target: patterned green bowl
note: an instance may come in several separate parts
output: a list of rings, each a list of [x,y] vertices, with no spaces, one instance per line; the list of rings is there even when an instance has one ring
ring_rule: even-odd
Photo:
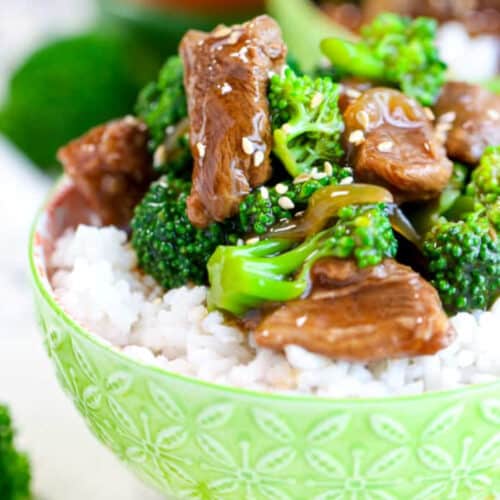
[[[30,261],[38,316],[47,350],[54,364],[59,381],[97,438],[143,479],[174,498],[209,499],[283,499],[324,500],[494,499],[500,494],[500,382],[420,396],[382,399],[342,400],[270,394],[222,386],[183,376],[141,363],[126,356],[73,321],[59,305],[51,290],[47,260],[53,239],[67,227],[90,220],[90,214],[72,187],[64,182],[56,190],[35,223],[30,246]]]

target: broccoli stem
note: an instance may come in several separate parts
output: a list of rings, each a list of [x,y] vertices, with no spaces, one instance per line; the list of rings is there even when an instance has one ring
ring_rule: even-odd
[[[387,207],[383,204],[372,204],[344,206],[338,213],[337,221],[328,228],[309,237],[302,242],[289,239],[283,239],[278,235],[251,245],[235,246],[219,246],[210,259],[207,266],[211,286],[208,297],[209,307],[221,309],[239,315],[268,301],[281,302],[299,298],[308,291],[310,270],[316,261],[324,257],[353,258],[360,268],[376,265],[386,257],[393,257],[397,249],[397,244],[388,218]]]
[[[267,11],[276,19],[282,30],[284,39],[290,52],[295,56],[305,71],[312,70],[321,60],[321,53],[319,49],[319,43],[324,37],[335,36],[350,39],[356,39],[356,35],[340,24],[333,21],[316,7],[310,0],[266,0]]]
[[[384,64],[382,60],[375,57],[367,46],[362,43],[353,43],[346,40],[335,38],[329,38],[322,41],[320,46],[324,55],[328,57],[334,66],[340,70],[350,74],[356,74],[357,76],[369,79],[382,80],[384,76]]]

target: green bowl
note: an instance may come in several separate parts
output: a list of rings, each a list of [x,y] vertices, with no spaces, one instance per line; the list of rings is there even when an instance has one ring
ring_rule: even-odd
[[[35,293],[35,304],[46,347],[60,382],[97,438],[143,479],[174,498],[211,499],[308,499],[323,500],[493,499],[500,494],[500,382],[414,397],[351,400],[263,393],[208,383],[141,363],[125,355],[75,322],[59,305],[51,290],[47,260],[54,239],[67,227],[90,220],[90,213],[72,186],[66,181],[59,185],[35,223],[30,245],[30,261]]]

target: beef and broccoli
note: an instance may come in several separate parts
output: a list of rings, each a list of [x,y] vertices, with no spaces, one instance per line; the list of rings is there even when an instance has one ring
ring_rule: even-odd
[[[139,268],[166,289],[192,284],[209,285],[208,303],[253,331],[258,345],[279,350],[292,343],[336,359],[367,361],[435,353],[452,342],[454,333],[448,316],[458,312],[489,308],[500,294],[500,242],[497,235],[500,224],[500,97],[475,84],[446,81],[446,67],[435,48],[436,21],[422,17],[414,19],[383,13],[362,28],[356,42],[335,38],[325,39],[320,46],[330,65],[305,73],[292,63],[278,25],[270,16],[260,16],[242,25],[220,26],[209,33],[189,31],[182,40],[178,54],[167,60],[156,81],[144,88],[137,101],[136,114],[98,127],[61,149],[58,155],[68,175],[104,223],[130,229],[130,242],[137,256]]]

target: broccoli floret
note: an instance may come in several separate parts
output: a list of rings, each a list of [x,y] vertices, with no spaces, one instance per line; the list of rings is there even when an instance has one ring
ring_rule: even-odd
[[[333,238],[332,242],[334,246],[333,257],[346,258],[354,257],[359,267],[363,268],[379,264],[386,257],[395,257],[397,250],[397,244],[388,215],[386,204],[369,205],[349,205],[341,208],[338,213],[338,220],[332,228],[333,232]]]
[[[26,500],[30,498],[30,469],[28,460],[26,455],[17,451],[14,444],[14,432],[10,415],[6,406],[0,405],[0,498],[3,500]]]
[[[291,219],[294,214],[306,208],[309,198],[319,189],[326,186],[338,184],[341,180],[352,176],[352,170],[347,167],[334,166],[332,175],[318,175],[314,178],[310,178],[300,183],[289,181],[282,182],[273,187],[262,187],[247,195],[240,205],[237,224],[240,233],[245,234],[253,233],[260,235],[265,233],[278,222]]]
[[[150,134],[150,148],[154,151],[165,142],[167,135],[172,134],[174,128],[182,119],[187,117],[187,103],[183,80],[184,73],[182,59],[176,55],[170,57],[166,62],[160,72],[157,81],[151,82],[140,92],[136,105],[136,113],[148,126]],[[179,135],[176,151],[180,154],[172,161],[177,162],[182,158],[181,166],[185,165],[191,158],[188,141],[185,140],[184,135]],[[166,164],[171,160],[167,157]],[[163,168],[168,171],[168,165]]]
[[[288,67],[282,75],[273,75],[270,82],[270,86],[268,95],[272,117],[273,137],[273,150],[290,174],[295,177],[303,173],[309,173],[314,167],[322,169],[325,161],[334,162],[344,154],[339,140],[344,128],[342,117],[338,107],[339,85],[332,82],[331,78],[319,78],[313,79],[308,76],[298,76]]]
[[[500,146],[491,147],[486,148],[481,159],[479,166],[474,169],[471,176],[471,181],[467,188],[467,195],[472,196],[480,206],[479,208],[483,207],[487,214],[496,231],[500,231]]]
[[[209,306],[225,310],[234,314],[241,314],[268,301],[282,302],[298,298],[307,290],[309,272],[314,262],[323,257],[354,258],[360,268],[378,264],[385,257],[393,257],[397,249],[397,244],[383,203],[374,205],[349,205],[339,209],[337,222],[327,229],[313,235],[293,249],[294,241],[285,239],[265,239],[255,244],[240,246],[219,246],[208,262],[209,281],[211,286],[208,298]]]
[[[363,27],[361,33],[362,37],[360,42],[354,43],[338,38],[330,38],[323,41],[321,45],[322,51],[338,69],[352,75],[398,86],[406,94],[416,99],[422,104],[428,106],[434,103],[445,80],[446,65],[439,57],[436,41],[437,22],[433,19],[422,17],[412,19],[389,13],[379,15],[370,25]]]
[[[487,148],[480,164],[473,172],[471,182],[466,186],[467,172],[463,166],[456,164],[449,184],[438,199],[418,210],[412,216],[412,220],[420,233],[424,235],[422,249],[427,261],[427,270],[433,284],[436,288],[447,311],[452,314],[458,311],[468,311],[488,308],[499,294],[500,288],[500,246],[495,230],[495,222],[500,223],[500,206],[498,202],[498,182],[494,178],[497,172],[500,149]]]
[[[431,281],[438,291],[444,305],[448,312],[453,313],[458,311],[488,308],[500,293],[500,244],[486,217],[475,214],[468,214],[463,220],[455,221],[443,220],[438,224],[426,235],[423,245],[423,251],[428,260],[428,269],[431,275]]]
[[[186,202],[191,186],[190,182],[165,176],[158,181],[153,183],[143,199],[136,207],[132,221],[132,245],[136,252],[139,265],[144,271],[154,277],[156,281],[166,289],[178,287],[190,282],[196,284],[205,284],[207,280],[206,264],[216,247],[232,239],[226,233],[222,225],[214,223],[204,229],[198,229],[191,224],[186,213]]]

